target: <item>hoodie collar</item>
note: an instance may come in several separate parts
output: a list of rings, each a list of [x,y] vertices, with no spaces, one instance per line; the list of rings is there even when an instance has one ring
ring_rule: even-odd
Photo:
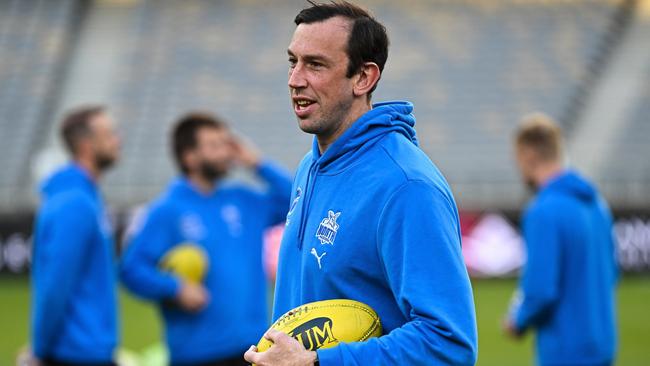
[[[407,101],[393,101],[374,104],[371,110],[367,112],[356,121],[321,155],[316,137],[314,137],[312,148],[312,154],[314,162],[318,166],[320,171],[339,170],[335,168],[343,168],[349,165],[357,151],[363,151],[386,134],[392,132],[400,133],[406,137],[418,147],[418,141],[414,127],[416,122],[412,113],[413,109],[413,104]]]
[[[570,195],[585,201],[589,201],[595,199],[598,194],[594,185],[575,171],[570,169],[568,169],[563,172],[550,179],[541,190],[539,194],[543,194],[547,192],[562,192]]]
[[[410,102],[400,101],[374,104],[372,109],[364,114],[356,121],[321,155],[316,137],[314,137],[312,148],[312,161],[307,174],[307,180],[304,187],[303,209],[301,212],[300,223],[298,231],[298,247],[302,248],[310,204],[318,174],[335,174],[346,169],[355,163],[361,155],[387,134],[394,132],[400,133],[409,139],[414,145],[418,145],[415,129],[415,118],[412,114],[413,106]]]
[[[212,191],[206,193],[200,190],[190,179],[185,176],[179,176],[170,183],[170,189],[174,192],[185,195],[197,198],[204,199],[209,198],[214,196],[221,187],[223,185],[218,181]]]
[[[41,193],[46,196],[50,196],[67,191],[81,188],[92,193],[96,193],[97,189],[97,184],[88,172],[81,166],[75,163],[70,163],[54,173],[44,181],[40,188]]]

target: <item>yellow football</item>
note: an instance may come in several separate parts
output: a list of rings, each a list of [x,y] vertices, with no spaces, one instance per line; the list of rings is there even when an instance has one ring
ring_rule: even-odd
[[[201,247],[195,244],[189,243],[182,243],[175,246],[165,254],[160,263],[160,268],[176,275],[184,280],[194,283],[198,283],[202,282],[208,269],[208,262],[207,255]]]
[[[344,299],[334,299],[308,303],[291,310],[279,318],[271,327],[287,334],[302,343],[305,348],[309,350],[323,349],[333,347],[342,342],[353,342],[364,341],[372,337],[379,337],[382,333],[382,328],[379,317],[373,309],[366,304],[356,301]],[[272,346],[272,342],[262,337],[257,346],[258,352],[263,352]]]

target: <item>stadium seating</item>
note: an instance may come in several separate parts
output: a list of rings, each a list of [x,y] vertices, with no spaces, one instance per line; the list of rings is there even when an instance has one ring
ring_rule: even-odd
[[[43,132],[50,120],[48,115],[57,99],[57,95],[60,91],[61,75],[68,57],[67,51],[72,35],[70,31],[75,22],[73,17],[78,8],[78,2],[70,0],[52,1],[23,1],[0,1],[0,211],[9,211],[26,207],[30,193],[29,178],[30,157],[35,146],[44,140]]]
[[[362,0],[387,26],[391,39],[390,57],[374,100],[406,99],[414,102],[421,145],[447,176],[464,208],[507,209],[519,207],[524,193],[518,181],[511,156],[511,137],[514,126],[523,114],[537,109],[562,119],[587,77],[588,67],[604,53],[601,43],[608,38],[609,25],[618,5],[615,1],[477,0],[412,0],[403,2]],[[191,1],[144,1],[122,2],[129,6],[129,38],[125,40],[125,54],[113,85],[114,97],[108,102],[123,126],[124,158],[122,164],[109,176],[105,186],[109,201],[122,207],[144,202],[156,194],[174,173],[167,146],[169,130],[174,118],[192,108],[216,112],[249,137],[267,154],[293,169],[310,146],[310,138],[299,131],[291,112],[286,84],[286,49],[292,33],[294,16],[303,3],[296,1]],[[2,144],[0,167],[4,173],[0,185],[0,201],[11,196],[10,189],[23,179],[28,152],[35,142],[30,140],[22,149]],[[7,92],[4,87],[0,93],[0,113],[7,114]],[[647,153],[649,148],[640,141],[634,151]],[[44,100],[30,97],[30,106],[47,104]],[[20,127],[28,138],[35,139],[29,127]],[[648,128],[640,116],[636,128]],[[626,132],[632,139],[639,136],[635,129]],[[61,58],[38,58],[55,64]],[[644,176],[639,179],[650,180],[646,162]],[[20,82],[34,83],[33,74]],[[21,159],[4,159],[10,154],[20,155]],[[0,66],[0,76],[8,72],[6,66]],[[628,169],[619,164],[611,169]],[[648,115],[647,108],[637,115]]]

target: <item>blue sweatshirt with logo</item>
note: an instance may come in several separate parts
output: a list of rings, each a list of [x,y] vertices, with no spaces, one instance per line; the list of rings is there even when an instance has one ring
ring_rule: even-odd
[[[122,260],[120,274],[122,282],[135,294],[158,303],[165,321],[165,335],[172,363],[196,363],[231,358],[241,358],[248,347],[257,342],[269,325],[266,278],[263,269],[262,249],[264,232],[269,227],[283,222],[288,208],[291,188],[291,177],[286,171],[269,162],[263,162],[256,173],[267,183],[267,190],[256,190],[240,184],[222,184],[209,194],[200,193],[186,178],[177,178],[162,195],[151,204],[140,228],[136,229]],[[198,245],[207,253],[209,267],[203,283],[210,295],[210,303],[198,313],[191,313],[169,304],[179,291],[180,279],[159,269],[160,259],[174,246],[186,242]]]
[[[540,365],[602,365],[614,360],[616,346],[615,293],[618,272],[616,262],[611,214],[605,202],[598,194],[593,185],[574,171],[566,171],[548,182],[538,193],[525,212],[523,220],[523,229],[528,255],[520,285],[521,302],[515,306],[513,314],[515,326],[522,332],[531,327],[537,330],[537,343],[538,361]]]
[[[281,247],[275,294],[274,319],[291,309],[307,302],[340,298],[356,300],[370,305],[379,315],[383,328],[383,336],[362,342],[344,344],[317,351],[321,365],[473,365],[477,357],[477,334],[471,286],[461,253],[461,236],[457,208],[449,187],[442,175],[418,145],[414,128],[413,105],[407,102],[378,103],[360,118],[321,155],[316,142],[300,164],[293,187],[292,200]]]
[[[42,203],[36,219],[33,251],[31,328],[33,350],[38,358],[81,363],[106,363],[112,360],[118,337],[117,305],[116,300],[116,273],[112,232],[97,185],[84,170],[76,165],[70,165],[61,169],[43,183],[41,190]]]

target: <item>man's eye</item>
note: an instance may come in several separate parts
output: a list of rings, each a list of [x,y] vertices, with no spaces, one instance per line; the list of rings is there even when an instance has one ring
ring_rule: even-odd
[[[319,68],[323,66],[323,64],[316,62],[311,62],[309,63],[310,67],[315,68]]]
[[[294,59],[290,59],[288,60],[291,67],[295,67],[296,64],[296,60]]]

